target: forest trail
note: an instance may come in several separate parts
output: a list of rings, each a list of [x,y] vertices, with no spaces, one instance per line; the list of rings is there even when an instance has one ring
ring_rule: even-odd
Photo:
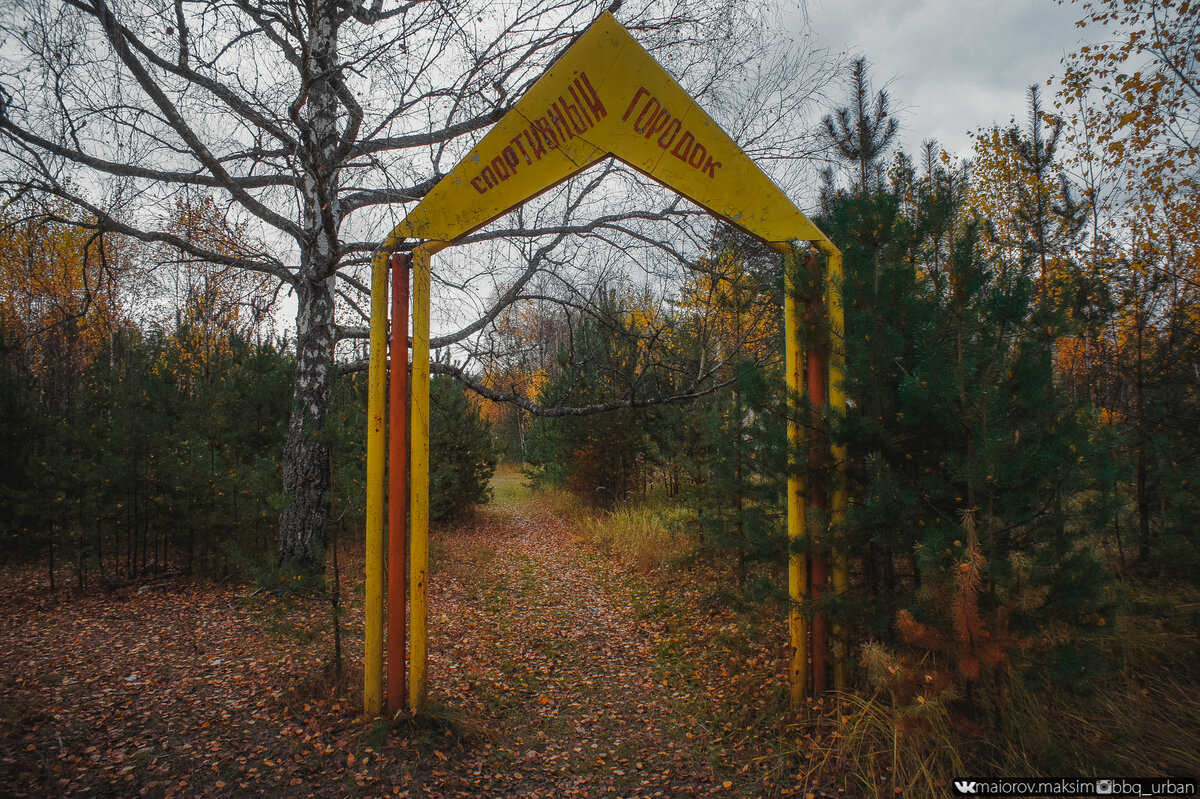
[[[494,741],[446,764],[445,788],[465,796],[691,796],[725,791],[699,745],[712,734],[686,712],[678,694],[665,685],[656,664],[656,653],[665,631],[662,623],[648,621],[635,593],[641,586],[625,571],[576,542],[570,527],[543,504],[527,499],[504,502],[505,488],[497,486],[502,501],[480,513],[474,523],[441,538],[436,558],[431,603],[433,702],[455,704],[474,718]]]
[[[362,719],[362,549],[343,549],[344,677],[332,677],[331,611],[326,599],[302,592],[255,591],[251,585],[173,579],[74,589],[64,567],[57,591],[47,591],[43,568],[4,566],[0,586],[0,793],[13,796],[282,797],[585,797],[804,796],[795,745],[807,733],[767,713],[782,687],[779,652],[728,612],[707,607],[708,583],[694,573],[670,590],[580,540],[551,502],[531,495],[515,475],[496,478],[497,500],[465,524],[433,532],[429,700],[425,718]]]

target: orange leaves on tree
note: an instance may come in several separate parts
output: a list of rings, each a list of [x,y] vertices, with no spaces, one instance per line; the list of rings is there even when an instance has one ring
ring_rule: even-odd
[[[679,306],[691,331],[705,348],[707,356],[716,361],[730,361],[740,356],[759,362],[773,356],[778,351],[779,315],[764,287],[754,280],[745,256],[731,245],[705,258],[689,274],[682,290]]]
[[[1194,79],[1196,39],[1200,24],[1200,5],[1163,3],[1152,0],[1099,0],[1082,4],[1083,16],[1079,24],[1089,34],[1105,39],[1103,43],[1082,46],[1066,58],[1059,105],[1070,110],[1075,129],[1073,139],[1083,158],[1098,158],[1112,172],[1119,187],[1112,209],[1131,233],[1153,220],[1195,249],[1200,239],[1200,208],[1196,178],[1200,162],[1200,87]]]
[[[567,320],[552,303],[526,300],[512,303],[498,315],[493,325],[488,356],[483,359],[481,381],[487,388],[516,396],[529,401],[535,401],[548,380],[560,347],[568,339]],[[482,415],[497,426],[512,416],[518,424],[523,424],[522,412],[511,405],[496,403],[483,403],[480,408]]]
[[[938,605],[949,608],[949,629],[941,629],[918,622],[907,609],[897,613],[897,629],[905,642],[936,654],[947,663],[949,676],[956,681],[976,681],[987,671],[999,665],[1008,652],[1025,647],[1028,643],[1005,629],[1010,609],[1002,605],[986,616],[979,607],[979,593],[985,562],[979,543],[974,533],[972,515],[968,512],[966,524],[969,538],[963,559],[955,566],[951,589]],[[944,675],[931,675],[931,682]]]
[[[1065,123],[1061,118],[1042,110],[1040,88],[1036,85],[1029,88],[1029,120],[1026,128],[1010,125],[1003,129],[996,127],[976,133],[972,159],[971,178],[966,189],[968,204],[979,218],[985,221],[990,234],[983,244],[1008,264],[1027,264],[1031,258],[1036,260],[1036,275],[1044,297],[1050,297],[1068,283],[1076,234],[1082,223],[1082,211],[1057,150]]]

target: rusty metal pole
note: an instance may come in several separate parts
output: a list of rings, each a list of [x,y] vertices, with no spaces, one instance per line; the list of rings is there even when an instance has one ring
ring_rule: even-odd
[[[809,401],[814,413],[814,423],[811,429],[811,445],[809,453],[810,473],[806,482],[809,503],[823,515],[827,511],[828,503],[824,476],[828,468],[827,449],[827,435],[819,419],[825,415],[826,395],[826,349],[822,290],[825,281],[817,257],[810,256],[806,261],[806,269],[809,279],[809,296],[806,301],[807,345],[807,380]],[[822,610],[814,616],[811,624],[812,646],[812,674],[814,695],[824,693],[828,688],[828,622],[826,613]],[[828,568],[818,525],[814,525],[810,535],[810,594],[814,603],[819,604],[824,595],[827,582]]]
[[[392,257],[391,357],[389,410],[388,503],[387,698],[387,713],[394,715],[405,705],[406,605],[406,571],[408,504],[408,360],[409,254],[396,252]]]

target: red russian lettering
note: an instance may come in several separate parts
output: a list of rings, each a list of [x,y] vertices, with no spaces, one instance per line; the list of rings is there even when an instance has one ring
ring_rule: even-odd
[[[581,72],[579,77],[575,82],[586,105],[590,110],[595,119],[598,120],[606,117],[607,113],[597,93],[585,73]]]
[[[647,127],[644,138],[649,139],[665,127],[672,117],[669,111],[664,106]]]
[[[657,143],[661,148],[665,149],[671,146],[681,129],[681,122],[677,119],[672,119],[661,136],[659,138]]]
[[[494,187],[498,183],[495,174],[490,166],[485,166],[481,172],[480,176],[483,178],[488,188]]]
[[[576,134],[582,134],[588,129],[578,108],[574,105],[566,102],[564,98],[560,94],[559,103],[563,110],[564,116],[570,123]]]
[[[575,85],[570,85],[568,90],[574,100],[577,107],[582,115],[585,125],[585,129],[594,126],[595,122],[588,113],[586,107],[581,101]]]
[[[552,103],[547,111],[547,115],[559,136],[560,141],[566,141],[575,135],[571,129],[570,125],[556,103]]]
[[[710,155],[706,160],[702,171],[707,171],[710,176],[711,177],[715,178],[715,169],[722,166],[721,162],[714,161]]]
[[[520,149],[521,154],[524,158],[526,164],[531,164],[532,162],[523,144],[520,139],[521,135],[519,134],[510,140],[513,145]]]
[[[702,165],[707,154],[706,148],[697,141],[696,145],[688,159],[688,164],[694,168],[698,168]]]
[[[483,194],[487,191],[487,188],[481,185],[481,176],[476,176],[470,180],[471,185],[476,189],[478,193]]]
[[[627,121],[630,115],[634,109],[640,97],[644,94],[648,95],[650,93],[643,87],[640,86],[638,90],[622,118],[622,121]]]
[[[690,131],[686,131],[683,136],[675,146],[671,154],[685,162],[687,162],[695,140]]]
[[[502,156],[497,156],[492,160],[490,165],[498,178],[502,181],[507,179],[510,175],[509,170]]]
[[[539,160],[547,151],[541,136],[535,127],[530,127],[525,133],[526,140],[529,144],[534,156]]]
[[[510,171],[515,174],[517,168],[519,163],[519,160],[515,150],[510,146],[506,146],[502,152],[502,156]]]
[[[540,134],[541,134],[549,149],[554,150],[558,145],[558,140],[555,134],[552,126],[547,120],[545,116],[541,116],[535,122],[535,126]]]
[[[661,106],[657,98],[651,97],[646,103],[634,124],[634,131],[640,134],[644,132],[650,125]],[[650,110],[653,103],[653,111]]]

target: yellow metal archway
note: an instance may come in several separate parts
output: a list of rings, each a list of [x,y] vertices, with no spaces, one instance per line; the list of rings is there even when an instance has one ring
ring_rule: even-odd
[[[389,256],[397,250],[412,249],[413,305],[410,478],[411,482],[410,551],[411,647],[408,701],[414,712],[420,710],[426,691],[427,635],[430,260],[433,254],[574,175],[607,158],[614,157],[764,241],[784,256],[789,276],[796,274],[797,242],[812,242],[827,258],[825,302],[832,333],[828,364],[829,408],[844,413],[841,276],[841,253],[608,12],[571,45],[513,108],[386,238],[373,257],[367,462],[367,561],[364,711],[371,717],[383,710],[383,528],[387,354],[387,295]],[[792,699],[797,702],[806,694],[808,650],[804,618],[799,609],[808,592],[806,556],[791,554],[789,568]],[[798,342],[798,314],[791,286],[785,299],[786,377],[792,398],[804,392],[805,359]],[[793,540],[805,536],[804,492],[798,477],[792,476],[788,488],[788,535]],[[393,651],[389,671],[389,710],[393,713],[404,655]],[[845,556],[833,556],[833,589],[840,594],[847,586]],[[829,506],[836,525],[845,511],[846,495],[839,478]],[[403,608],[392,607],[391,646],[403,640]],[[404,563],[403,546],[392,557],[393,581]],[[793,448],[799,441],[799,428],[789,419],[788,439]],[[835,447],[831,457],[840,471],[845,455]],[[840,663],[834,677],[840,688],[844,678]],[[397,366],[403,370],[406,358],[398,355]]]

